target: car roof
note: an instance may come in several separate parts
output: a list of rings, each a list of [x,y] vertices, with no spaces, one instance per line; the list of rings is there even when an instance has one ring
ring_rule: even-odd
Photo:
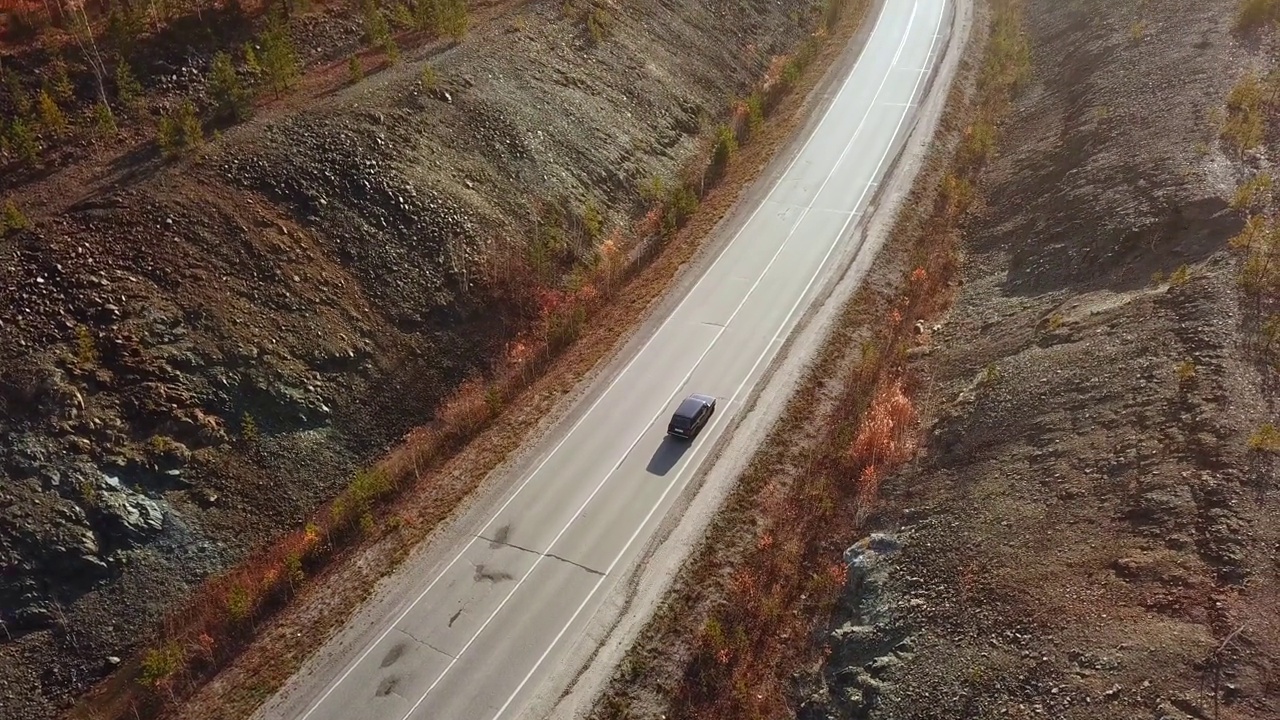
[[[694,394],[683,400],[675,412],[676,415],[684,417],[693,417],[701,407],[710,403],[714,399],[709,396]]]

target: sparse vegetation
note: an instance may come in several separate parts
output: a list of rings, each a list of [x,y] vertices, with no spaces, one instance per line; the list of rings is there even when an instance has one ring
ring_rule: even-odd
[[[1173,271],[1168,278],[1169,285],[1172,287],[1178,287],[1187,283],[1190,279],[1192,274],[1189,265],[1183,264]]]
[[[745,103],[746,107],[747,129],[749,135],[754,135],[762,128],[764,121],[764,99],[761,92],[757,91],[749,95]]]
[[[732,158],[738,147],[737,138],[731,127],[723,125],[716,130],[715,141],[712,163],[715,168],[725,168]]]
[[[251,106],[251,98],[238,78],[230,55],[224,52],[219,52],[214,56],[209,81],[209,90],[214,103],[215,116],[222,119],[228,119],[238,122],[248,118]]]
[[[22,164],[29,167],[35,165],[39,158],[39,148],[37,141],[26,120],[21,117],[15,117],[8,125],[6,137],[8,146]]]
[[[152,649],[146,652],[143,657],[139,681],[150,687],[159,688],[181,669],[186,659],[186,655],[181,645],[176,642],[168,642],[157,648]]]
[[[1256,73],[1250,72],[1244,75],[1232,89],[1227,101],[1226,113],[1220,134],[1223,140],[1240,155],[1257,147],[1263,140],[1266,109],[1267,104],[1262,81]]]
[[[240,435],[242,439],[249,443],[256,443],[260,440],[261,434],[256,420],[252,414],[246,412],[242,416],[240,426]]]
[[[600,7],[593,7],[586,15],[586,23],[589,34],[593,41],[598,44],[603,42],[612,32],[612,18],[604,8]]]
[[[1145,21],[1141,20],[1136,20],[1130,27],[1130,39],[1135,43],[1140,43],[1144,38],[1146,34],[1147,25]]]
[[[157,144],[166,155],[175,156],[190,152],[202,146],[204,141],[203,132],[194,105],[189,101],[184,101],[171,113],[162,117],[159,123],[157,134]]]
[[[29,222],[25,216],[12,200],[8,200],[4,204],[2,213],[0,213],[0,236],[11,230],[21,230],[29,228]]]
[[[594,244],[602,238],[604,229],[604,220],[595,204],[589,201],[584,205],[583,216],[583,224],[588,237]]]
[[[1274,424],[1268,423],[1258,428],[1249,438],[1248,443],[1250,449],[1260,452],[1271,453],[1280,453],[1280,430]]]
[[[348,83],[355,84],[361,81],[364,76],[362,67],[357,55],[351,55],[348,61]]]
[[[55,138],[61,138],[66,134],[68,127],[66,116],[53,98],[47,91],[41,90],[37,97],[37,106],[39,114],[41,128]]]
[[[94,104],[90,112],[90,121],[97,137],[101,139],[109,139],[118,133],[118,127],[116,123],[114,115],[103,101]]]
[[[253,600],[249,593],[248,589],[238,584],[228,592],[226,600],[226,608],[228,617],[235,622],[242,622],[250,617],[253,609]]]
[[[420,81],[424,90],[429,92],[434,90],[438,87],[439,81],[437,74],[434,68],[428,64],[423,67],[420,76]]]
[[[418,5],[418,28],[432,33],[449,37],[457,41],[465,37],[469,26],[469,19],[465,0],[422,0]]]
[[[1271,174],[1266,172],[1260,172],[1240,185],[1233,196],[1231,206],[1234,210],[1250,212],[1263,209],[1268,205],[1273,185],[1273,179]]]
[[[1193,380],[1196,376],[1196,368],[1195,363],[1188,359],[1181,362],[1176,366],[1176,375],[1179,382],[1184,384]]]
[[[115,74],[116,96],[121,106],[130,112],[135,111],[139,108],[143,95],[143,89],[134,74],[128,62],[122,61],[116,64]]]
[[[374,46],[384,46],[391,38],[389,26],[381,11],[376,0],[363,0],[361,8],[364,37],[366,44]]]
[[[289,37],[287,28],[277,15],[273,17],[260,39],[262,51],[260,60],[267,83],[278,97],[286,90],[290,88],[298,75],[299,69],[295,51]]]
[[[93,366],[97,364],[99,360],[99,354],[96,341],[89,328],[83,325],[78,325],[75,330],[77,351],[76,360],[81,366]]]
[[[1000,373],[998,368],[993,364],[989,364],[984,367],[980,380],[980,384],[985,385],[992,385],[1000,379]]]
[[[393,65],[399,62],[400,56],[400,50],[394,39],[389,36],[382,42],[382,49],[387,59],[389,65]]]

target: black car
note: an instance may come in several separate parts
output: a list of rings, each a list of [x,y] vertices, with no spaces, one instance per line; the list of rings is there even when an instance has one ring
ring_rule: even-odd
[[[711,396],[696,394],[692,394],[682,401],[674,413],[668,425],[667,434],[692,440],[705,426],[715,411],[716,405],[716,398]]]

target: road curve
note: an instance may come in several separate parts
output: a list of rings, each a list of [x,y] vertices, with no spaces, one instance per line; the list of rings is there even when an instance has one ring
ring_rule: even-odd
[[[643,545],[796,324],[829,257],[848,240],[909,127],[929,73],[949,29],[944,21],[950,0],[885,0],[859,59],[808,139],[769,193],[686,296],[562,438],[507,495],[488,521],[435,573],[402,585],[414,590],[367,640],[313,673],[303,688],[287,688],[258,712],[260,720],[494,720],[513,717],[583,630],[606,592],[637,558]],[[681,399],[692,391],[718,397],[717,413],[694,443],[664,438],[667,418]]]

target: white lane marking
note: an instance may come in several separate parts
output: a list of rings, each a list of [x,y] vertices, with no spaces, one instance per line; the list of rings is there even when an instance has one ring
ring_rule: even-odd
[[[716,345],[722,335],[757,289],[783,251],[787,247],[812,207],[812,204],[802,210],[798,219],[771,258],[769,262],[753,283],[724,324],[720,326],[708,347],[704,350],[691,368],[667,399],[662,404],[654,416],[610,470],[600,481],[586,500],[579,507],[568,522],[559,531],[546,550],[520,579],[485,621],[453,658],[442,672],[404,716],[402,720],[408,720],[416,710],[439,684],[509,601],[523,584],[533,573],[542,560],[554,549],[555,545],[578,519],[594,497],[608,482],[617,470],[648,431],[669,409],[670,402],[680,393],[706,356]],[[813,200],[816,201],[839,169],[860,135],[867,119],[875,107],[876,102],[887,81],[889,73],[887,72],[867,109],[851,137],[829,173],[814,194]],[[894,60],[896,62],[909,35],[919,0],[913,7],[912,15]],[[641,524],[627,544],[628,548],[645,524]],[[614,568],[617,558],[601,576],[602,580]],[[772,340],[756,363],[767,354],[772,344]],[[853,218],[851,214],[845,223],[844,228],[848,227]],[[645,518],[651,517],[657,507],[656,504]],[[669,484],[662,497],[664,498],[672,486]],[[741,390],[741,384],[733,397]],[[588,599],[596,592],[594,588]],[[675,476],[683,475],[683,470]],[[712,427],[719,423],[714,421]],[[563,629],[557,638],[563,634]],[[892,63],[889,70],[893,70]]]
[[[623,548],[613,560],[567,622],[491,720],[499,720],[573,624],[630,548],[642,530],[647,526],[653,515],[663,504],[668,494],[676,485],[685,472],[696,465],[690,462],[680,469]],[[761,355],[725,405],[728,410],[762,362],[790,324],[801,302],[808,294],[852,221],[852,215],[836,236],[815,273],[811,277],[767,347],[765,354]],[[894,132],[871,176],[878,177],[908,113],[904,111],[899,119]],[[867,183],[854,208],[860,207],[871,187],[879,183]],[[727,413],[722,413],[715,418],[707,430],[710,434]],[[942,0],[938,21],[941,26],[946,6],[946,0]],[[930,55],[934,46],[943,34],[935,34],[931,40]],[[912,88],[911,97],[919,90],[919,80]]]
[[[638,351],[565,434],[561,441],[557,443],[481,528],[481,535],[487,526],[498,518],[584,422],[609,393],[625,376],[628,370],[639,360],[665,327],[670,323],[722,260],[727,256],[742,234],[777,191],[791,171],[832,116],[833,101],[825,110],[822,118],[796,154],[776,180],[764,200],[753,211],[710,266]],[[474,536],[450,562],[383,632],[373,643],[368,646],[326,690],[315,703],[299,720],[307,720],[387,636],[423,599],[477,541]],[[835,97],[843,96],[866,56],[865,47]],[[888,3],[883,3],[872,32],[873,37],[883,19]]]

